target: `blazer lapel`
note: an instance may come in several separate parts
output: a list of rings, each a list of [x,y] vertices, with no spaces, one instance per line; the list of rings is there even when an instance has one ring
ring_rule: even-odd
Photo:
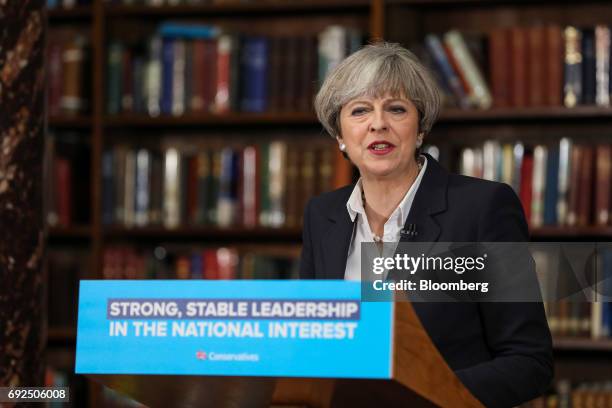
[[[420,185],[417,191],[410,211],[404,226],[404,231],[416,227],[416,236],[412,237],[404,233],[399,242],[436,242],[441,232],[440,226],[433,215],[446,211],[447,205],[448,174],[430,155],[424,154],[427,158],[427,168]]]
[[[349,247],[352,236],[354,224],[351,220],[346,207],[346,203],[352,190],[350,188],[348,195],[340,197],[331,210],[328,217],[330,224],[322,241],[324,258],[323,260],[324,268],[324,279],[344,279]]]

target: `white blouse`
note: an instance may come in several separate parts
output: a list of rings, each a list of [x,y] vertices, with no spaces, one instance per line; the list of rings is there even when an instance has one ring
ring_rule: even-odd
[[[349,246],[347,262],[344,277],[345,280],[361,280],[361,242],[374,242],[373,236],[362,201],[362,181],[360,178],[347,201],[347,210],[354,226],[351,242]],[[395,252],[397,244],[400,240],[401,234],[416,194],[427,167],[427,159],[422,155],[424,163],[416,179],[398,206],[393,212],[385,224],[382,239],[384,243],[391,242],[393,245],[384,244],[381,256],[386,257],[392,257]]]

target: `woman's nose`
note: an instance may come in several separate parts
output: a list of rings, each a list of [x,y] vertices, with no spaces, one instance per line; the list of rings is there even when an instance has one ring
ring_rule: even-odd
[[[370,131],[372,132],[387,131],[387,125],[386,118],[384,110],[380,109],[374,109],[372,119],[370,126]]]

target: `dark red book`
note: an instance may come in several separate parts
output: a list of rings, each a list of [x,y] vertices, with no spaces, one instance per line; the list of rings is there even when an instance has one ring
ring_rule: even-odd
[[[55,190],[56,205],[58,216],[58,225],[66,227],[70,225],[72,217],[71,193],[72,187],[72,178],[70,162],[66,159],[61,157],[56,157],[54,166],[56,187]]]
[[[586,226],[590,224],[591,216],[591,209],[593,185],[593,150],[591,146],[582,146],[582,160],[579,165],[580,166],[579,175],[580,180],[579,187],[578,205],[577,212],[577,226]]]
[[[523,107],[527,106],[527,91],[529,86],[528,82],[527,67],[529,63],[528,58],[527,45],[525,29],[518,27],[513,27],[510,31],[511,43],[510,47],[511,55],[511,105],[515,107]]]
[[[545,72],[545,56],[544,51],[545,29],[541,26],[536,26],[526,29],[527,34],[529,59],[528,72],[528,99],[527,97],[528,106],[544,106],[545,87],[547,72]]]
[[[523,159],[521,169],[520,192],[520,199],[523,206],[526,218],[529,222],[531,219],[531,207],[532,201],[533,179],[533,153],[525,153]]]
[[[596,179],[595,220],[595,224],[603,226],[608,225],[610,221],[611,200],[612,186],[612,145],[607,144],[597,146],[596,153]]]
[[[582,146],[574,145],[571,152],[569,190],[567,224],[570,226],[574,226],[577,224],[579,196],[580,192],[579,184],[580,182],[581,166],[583,155],[583,150]]]
[[[510,59],[510,37],[508,29],[500,28],[496,28],[490,32],[489,39],[489,55],[490,77],[491,88],[494,106],[502,108],[510,106],[510,76],[511,72]]]
[[[545,43],[544,47],[545,57],[545,65],[544,69],[545,75],[545,101],[548,106],[562,106],[562,93],[564,57],[563,40],[562,32],[560,26],[552,25],[545,28]]]

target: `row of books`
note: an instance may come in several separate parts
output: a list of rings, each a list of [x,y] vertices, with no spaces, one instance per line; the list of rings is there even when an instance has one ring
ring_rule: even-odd
[[[170,5],[168,6],[189,5],[214,4],[231,4],[250,3],[254,0],[104,0],[110,4],[133,5],[159,6]],[[255,0],[260,1],[262,0]]]
[[[89,108],[89,78],[90,50],[87,37],[78,31],[66,28],[51,28],[48,36],[47,53],[47,70],[48,82],[47,103],[49,115],[70,114],[77,114],[86,112]]]
[[[46,5],[48,9],[56,9],[61,8],[68,9],[72,8],[76,6],[83,6],[91,4],[91,0],[46,0]]]
[[[586,105],[609,106],[612,91],[610,57],[610,27],[603,25],[581,28],[570,26],[564,28],[552,24],[526,27],[495,28],[485,35],[466,33],[452,30],[441,35],[428,34],[425,39],[425,58],[436,74],[450,104],[462,108],[516,107],[569,106]]]
[[[522,405],[521,408],[591,408],[603,408],[612,407],[612,381],[592,381],[588,382],[582,381],[573,383],[567,379],[560,379],[555,382],[553,391]]]
[[[107,75],[107,112],[111,114],[136,112],[153,116],[162,115],[180,116],[186,113],[266,112],[291,111],[303,112],[310,111],[318,80],[345,57],[362,45],[362,34],[354,29],[331,25],[318,35],[297,34],[293,36],[266,36],[241,33],[227,33],[217,26],[186,24],[168,22],[160,25],[155,35],[145,44],[127,44],[117,40],[111,41],[108,48]]]
[[[106,246],[103,256],[103,279],[220,279],[224,280],[239,279],[297,279],[299,264],[296,256],[281,252],[270,253],[262,249],[241,250],[231,247],[176,249],[172,250],[160,245],[152,250],[137,249],[131,246]]]
[[[599,225],[603,226],[611,224],[612,200],[611,196],[612,174],[611,166],[612,156],[612,144],[589,145],[576,143],[572,138],[562,138],[558,144],[529,146],[521,142],[511,143],[501,143],[494,140],[486,141],[482,146],[465,148],[461,151],[460,172],[465,175],[504,182],[512,186],[520,197],[528,220],[533,227],[544,225],[575,226]]]
[[[351,183],[352,166],[334,149],[329,141],[314,136],[309,140],[274,140],[254,143],[234,141],[231,145],[221,140],[204,142],[199,146],[172,141],[159,150],[118,145],[104,152],[102,157],[103,197],[103,223],[128,226],[163,225],[170,228],[186,225],[207,225],[219,227],[295,227],[300,226],[305,203],[311,196]]]
[[[551,332],[554,336],[571,337],[579,337],[597,339],[612,337],[612,303],[606,302],[570,301],[563,299],[556,302],[545,302],[545,307]]]
[[[45,175],[46,179],[44,192],[47,224],[52,227],[67,227],[72,225],[88,223],[90,216],[90,152],[88,144],[83,141],[83,134],[59,132],[48,134],[45,140],[45,150],[46,164]]]
[[[612,277],[612,246],[603,243],[599,243],[596,257],[592,251],[590,244],[580,245],[569,244],[563,248],[555,245],[545,244],[533,249],[532,255],[536,265],[536,270],[550,329],[553,335],[589,338],[595,339],[612,337]],[[578,254],[586,252],[592,255],[582,257]],[[582,275],[585,280],[584,284],[578,275]]]

